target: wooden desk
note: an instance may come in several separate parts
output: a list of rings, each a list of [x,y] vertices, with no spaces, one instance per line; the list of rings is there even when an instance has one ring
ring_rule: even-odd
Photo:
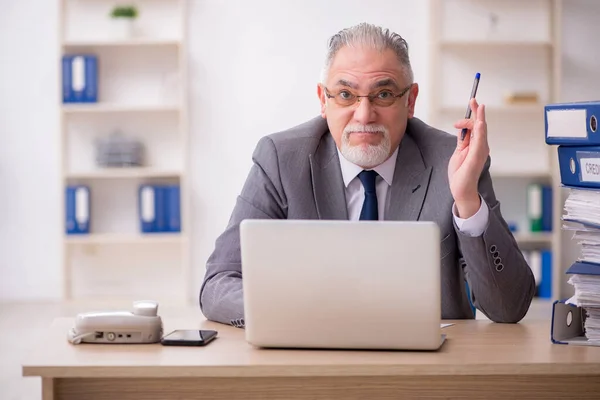
[[[552,344],[549,338],[549,323],[497,324],[485,321],[463,321],[444,329],[448,339],[439,352],[406,352],[263,350],[253,348],[244,341],[244,330],[208,322],[164,320],[165,331],[190,328],[218,329],[219,338],[206,347],[164,347],[160,345],[102,345],[88,344],[72,345],[66,341],[67,330],[72,326],[72,319],[57,319],[48,330],[39,332],[39,343],[23,366],[23,376],[38,376],[42,378],[43,400],[58,399],[114,400],[141,399],[332,399],[389,399],[430,398],[538,399],[598,399],[600,391],[600,347],[581,347]]]

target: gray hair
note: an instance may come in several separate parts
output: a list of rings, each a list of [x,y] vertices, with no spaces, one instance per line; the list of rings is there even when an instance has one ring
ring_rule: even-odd
[[[332,62],[335,56],[340,49],[345,46],[352,46],[363,45],[377,50],[381,52],[387,49],[393,50],[402,66],[404,71],[404,76],[408,84],[413,83],[414,76],[410,62],[408,48],[408,42],[398,34],[377,26],[366,23],[362,23],[342,30],[330,38],[328,42],[328,47],[325,64],[321,76],[321,81],[324,85]]]

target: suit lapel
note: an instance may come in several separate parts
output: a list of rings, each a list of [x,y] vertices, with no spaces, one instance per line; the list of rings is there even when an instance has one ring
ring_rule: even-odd
[[[429,185],[432,168],[431,166],[427,167],[422,158],[420,150],[415,142],[407,131],[402,140],[399,149],[397,157],[393,181],[387,204],[387,208],[385,212],[385,220],[391,220],[415,221],[418,220]]]
[[[345,193],[345,189],[337,152],[337,148],[335,142],[328,131],[321,139],[321,143],[314,155],[309,155],[309,159],[311,171],[314,199],[316,206],[319,219],[332,220],[348,220],[348,214]]]

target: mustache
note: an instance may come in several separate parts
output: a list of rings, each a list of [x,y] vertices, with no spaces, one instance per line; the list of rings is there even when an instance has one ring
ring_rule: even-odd
[[[387,134],[387,130],[384,126],[375,124],[369,124],[365,125],[357,124],[353,124],[355,125],[350,125],[345,128],[343,133],[346,135],[353,133],[359,132],[378,133]]]

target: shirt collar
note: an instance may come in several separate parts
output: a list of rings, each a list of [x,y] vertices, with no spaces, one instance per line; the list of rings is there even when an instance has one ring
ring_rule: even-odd
[[[357,177],[359,173],[363,171],[363,168],[347,160],[337,148],[341,169],[345,187],[347,187],[353,179]],[[398,151],[397,147],[393,154],[383,163],[373,168],[385,181],[390,186],[392,185]]]

